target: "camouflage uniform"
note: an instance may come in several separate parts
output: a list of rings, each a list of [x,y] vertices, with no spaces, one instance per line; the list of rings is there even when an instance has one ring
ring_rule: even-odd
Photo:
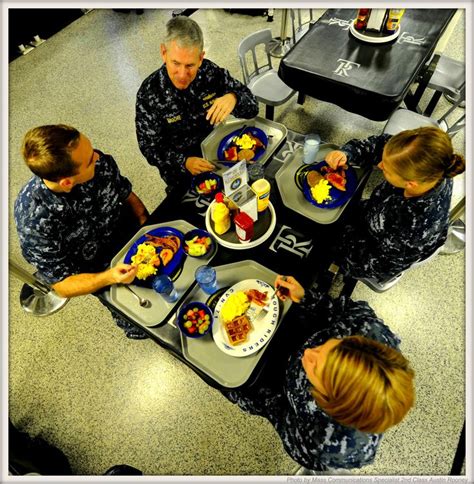
[[[117,247],[124,239],[124,234],[138,227],[123,227],[120,223],[123,203],[133,191],[129,180],[121,175],[115,160],[110,156],[97,151],[100,156],[96,163],[94,178],[85,183],[77,185],[68,193],[57,193],[48,189],[40,177],[34,176],[21,190],[15,202],[14,215],[22,253],[25,259],[37,269],[39,279],[49,284],[54,284],[74,274],[99,272],[106,269],[115,253]],[[117,324],[125,330],[137,333],[141,331],[116,314],[112,313]]]
[[[267,386],[262,382],[247,390],[224,392],[226,397],[247,412],[267,418],[272,424],[279,435],[286,451],[294,460],[304,467],[317,471],[325,471],[335,468],[358,468],[373,462],[382,435],[365,433],[338,423],[320,408],[310,393],[311,385],[305,373],[301,361],[304,350],[322,344],[331,338],[340,338],[352,335],[362,335],[397,349],[400,341],[376,315],[366,302],[356,302],[344,297],[335,301],[314,291],[307,291],[307,296],[299,309],[307,319],[318,325],[321,323],[321,313],[325,313],[327,327],[312,334],[297,352],[289,357],[285,378],[280,384]]]
[[[368,200],[362,200],[355,216],[355,221],[344,228],[342,241],[337,250],[338,260],[343,273],[355,278],[371,277],[382,281],[405,270],[418,260],[425,259],[444,243],[447,237],[449,213],[452,191],[452,179],[445,178],[433,189],[424,196],[406,198],[403,194],[404,189],[394,187],[386,181],[376,187]],[[363,166],[373,165],[381,161],[383,149],[391,135],[370,136],[367,140],[351,140],[340,149],[347,154],[349,164],[353,162]]]
[[[183,90],[176,89],[169,78],[165,65],[150,75],[142,84],[137,94],[136,107],[136,128],[139,147],[149,164],[157,167],[163,180],[170,188],[179,184],[189,184],[189,173],[184,166],[186,158],[190,156],[202,156],[200,144],[214,127],[206,119],[206,113],[215,99],[231,92],[237,95],[237,103],[232,114],[237,117],[252,118],[258,114],[258,104],[256,99],[247,87],[237,80],[232,78],[228,71],[219,67],[211,61],[204,59],[195,79],[187,89]]]

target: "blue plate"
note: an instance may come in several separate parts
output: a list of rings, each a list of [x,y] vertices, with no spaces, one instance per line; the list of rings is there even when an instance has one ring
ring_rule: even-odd
[[[234,144],[233,139],[236,136],[250,133],[257,138],[263,143],[264,147],[258,148],[255,152],[255,157],[250,161],[257,161],[265,152],[268,145],[268,138],[264,131],[258,128],[254,127],[248,127],[241,133],[242,128],[236,130],[231,133],[223,138],[220,143],[217,152],[217,156],[218,160],[223,161],[223,164],[227,166],[231,166],[235,164],[235,161],[232,162],[226,161],[224,151],[228,150]]]
[[[353,195],[357,187],[357,176],[353,168],[350,165],[346,171],[346,191],[342,191],[337,189],[332,185],[329,193],[332,198],[333,199],[322,203],[317,203],[312,196],[309,185],[307,181],[307,173],[314,171],[320,172],[324,166],[328,166],[324,160],[315,164],[309,165],[305,171],[305,175],[302,178],[303,192],[305,197],[309,202],[317,207],[330,209],[338,207],[347,202]]]
[[[152,282],[155,275],[162,274],[172,275],[180,265],[185,255],[184,248],[184,236],[182,232],[171,227],[160,227],[147,232],[147,233],[154,236],[161,237],[173,235],[178,237],[180,240],[180,247],[171,260],[166,266],[161,265],[159,266],[156,274],[151,276],[144,280],[137,279],[136,277],[132,284],[145,287],[152,287]],[[131,264],[131,259],[137,252],[138,246],[148,240],[145,234],[135,241],[128,251],[124,259],[124,263]],[[161,252],[162,248],[156,248],[157,252]]]
[[[211,198],[219,191],[223,191],[223,186],[222,177],[212,172],[205,172],[197,175],[193,177],[192,185],[194,190],[202,197],[207,197]],[[215,189],[208,193],[199,193],[198,188],[199,184],[206,180],[212,180],[210,179],[216,180],[217,184]]]

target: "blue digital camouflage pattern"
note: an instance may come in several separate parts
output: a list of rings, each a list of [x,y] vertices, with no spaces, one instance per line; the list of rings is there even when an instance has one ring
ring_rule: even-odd
[[[39,271],[38,276],[48,283],[53,284],[75,274],[87,272],[97,272],[105,269],[113,255],[107,251],[113,244],[112,238],[120,216],[122,204],[131,192],[131,185],[128,179],[122,176],[114,159],[96,150],[100,156],[96,164],[94,178],[86,183],[77,185],[68,193],[55,193],[48,189],[40,177],[34,176],[21,190],[15,202],[14,215],[23,257]]]
[[[299,464],[309,469],[323,471],[335,468],[358,468],[373,462],[382,434],[365,433],[338,423],[320,408],[310,393],[311,386],[301,363],[301,358],[306,348],[320,345],[331,338],[340,338],[352,335],[362,335],[397,349],[400,341],[376,315],[366,302],[356,302],[344,297],[335,301],[309,290],[301,308],[309,318],[315,322],[315,326],[322,323],[318,319],[318,313],[322,311],[328,315],[327,327],[314,333],[298,351],[289,358],[285,380],[278,385],[267,387],[263,384],[247,390],[224,392],[226,397],[247,412],[267,418],[272,424],[279,435],[286,451]]]
[[[169,78],[165,65],[150,75],[142,84],[137,94],[136,107],[136,128],[139,147],[149,164],[157,167],[162,178],[169,187],[188,181],[189,174],[183,165],[188,156],[202,156],[200,144],[214,127],[206,119],[206,113],[216,98],[231,92],[235,93],[238,99],[232,115],[241,118],[252,118],[258,115],[258,102],[248,88],[230,75],[228,71],[219,67],[211,61],[204,59],[195,79],[187,89],[183,90],[176,89]]]
[[[418,260],[426,259],[439,247],[443,245],[447,238],[449,214],[452,191],[452,179],[446,178],[425,196],[406,198],[403,194],[404,190],[393,186],[386,181],[376,187],[368,200],[361,201],[355,220],[345,227],[343,237],[337,252],[341,258],[338,262],[344,274],[357,278],[369,277],[382,281],[405,270]],[[351,140],[340,149],[347,154],[348,161],[363,166],[374,165],[381,161],[383,149],[390,136],[386,135],[372,136],[365,140]]]

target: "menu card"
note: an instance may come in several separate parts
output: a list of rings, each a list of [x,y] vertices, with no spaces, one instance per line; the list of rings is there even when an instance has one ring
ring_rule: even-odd
[[[226,196],[230,197],[231,194],[243,186],[248,184],[248,176],[246,162],[242,161],[237,163],[232,167],[230,168],[222,175],[224,184],[224,192]]]
[[[258,217],[257,206],[257,198],[255,194],[248,185],[248,180],[247,164],[245,161],[241,161],[223,173],[224,191],[225,195],[237,205],[241,211],[245,212],[251,217],[253,221],[256,221]]]

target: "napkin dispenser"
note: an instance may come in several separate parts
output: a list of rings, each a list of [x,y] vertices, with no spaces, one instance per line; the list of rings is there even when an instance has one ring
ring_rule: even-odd
[[[240,211],[247,213],[252,219],[254,222],[258,220],[257,203],[257,196],[249,186],[245,184],[240,188],[232,193],[229,197],[231,201],[237,205]]]

